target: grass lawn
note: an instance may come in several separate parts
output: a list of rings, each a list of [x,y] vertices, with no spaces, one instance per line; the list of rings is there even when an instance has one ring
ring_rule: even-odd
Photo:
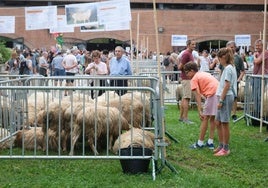
[[[160,174],[157,175],[155,181],[152,180],[151,171],[145,174],[129,175],[123,173],[120,164],[118,160],[44,160],[34,159],[30,160],[26,159],[20,160],[1,160],[0,171],[0,187],[101,187],[120,187],[124,188],[137,187],[155,188],[166,187],[184,187],[190,188],[202,187],[229,188],[255,187],[263,188],[268,186],[268,142],[263,142],[268,135],[266,131],[266,127],[263,127],[263,133],[259,133],[259,127],[247,126],[243,119],[235,123],[230,123],[231,131],[230,146],[231,154],[226,157],[214,157],[211,151],[207,148],[196,150],[189,149],[189,146],[195,142],[198,138],[200,121],[195,109],[190,110],[189,114],[189,118],[195,122],[195,125],[178,124],[178,111],[176,105],[167,105],[165,111],[166,125],[166,129],[169,134],[179,142],[177,143],[171,140],[171,145],[167,147],[166,156],[167,162],[177,170],[178,174],[172,172],[168,166],[164,166]],[[215,136],[215,143],[217,143],[217,133]],[[243,112],[238,113],[241,116]]]

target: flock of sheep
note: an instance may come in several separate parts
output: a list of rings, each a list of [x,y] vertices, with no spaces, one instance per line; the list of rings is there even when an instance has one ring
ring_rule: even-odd
[[[78,147],[77,143],[84,139],[91,151],[97,156],[100,150],[106,149],[117,153],[120,148],[139,145],[139,146],[154,149],[154,133],[143,128],[151,126],[152,114],[149,100],[145,93],[133,92],[120,96],[113,92],[107,91],[106,93],[93,100],[77,94],[59,99],[52,98],[46,101],[46,94],[39,92],[31,95],[27,98],[28,112],[27,126],[17,132],[8,143],[0,143],[0,148],[8,148],[12,143],[13,147],[22,147],[31,150],[36,149],[46,151],[52,150],[55,151],[69,152],[69,155],[74,155]],[[129,137],[130,133],[133,136]]]

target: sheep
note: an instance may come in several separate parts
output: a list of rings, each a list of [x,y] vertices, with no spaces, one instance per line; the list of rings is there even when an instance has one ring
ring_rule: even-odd
[[[28,130],[27,129],[19,130],[15,138],[14,145],[16,147],[23,147],[28,150],[34,150],[34,149],[38,150],[42,150],[44,145],[43,140],[44,142],[44,134],[42,130],[42,127],[32,127]],[[48,131],[49,138],[48,142],[49,148],[56,151],[58,147],[58,143],[55,132],[51,130]]]
[[[27,109],[26,113],[28,114],[27,122],[27,126],[36,126],[36,122],[35,124],[37,113],[40,111],[45,109],[46,105],[46,103],[54,101],[52,100],[54,99],[46,94],[47,93],[41,92],[37,92],[30,94],[27,98]],[[37,125],[38,127],[38,124]]]
[[[80,12],[76,12],[72,14],[72,17],[74,21],[74,24],[81,23],[79,22],[85,23],[87,20],[88,22],[91,16],[91,9],[86,10],[88,11]]]
[[[147,126],[151,126],[152,118],[153,120],[151,109],[151,102],[149,98],[146,94],[147,93],[141,92],[129,92],[125,94],[123,98],[127,98],[132,99],[132,97],[141,102],[143,105],[145,113],[145,125]]]
[[[104,93],[100,96],[98,96],[95,100],[99,102],[97,103],[102,103],[103,101],[103,103],[108,101],[109,100],[114,99],[118,99],[119,97],[119,96],[116,92],[112,91],[105,91],[105,93]]]
[[[179,101],[182,99],[183,95],[183,88],[182,84],[179,84],[176,90],[176,100]],[[191,97],[191,102],[195,102],[195,96],[193,91]]]
[[[62,103],[54,102],[50,103],[48,109],[42,110],[38,113],[38,123],[42,124],[42,130],[44,133],[44,146],[46,142],[47,128],[56,132],[56,136],[57,138],[60,137],[64,126],[64,120],[63,115],[65,111],[71,104],[71,102],[63,101],[60,102]],[[46,148],[46,147],[43,147],[44,152]]]
[[[47,95],[49,94],[42,92],[35,92],[31,94],[27,97],[27,103],[28,107],[30,106],[34,108],[34,110],[41,110],[45,108],[46,101],[47,102],[52,101],[52,98]]]
[[[153,150],[154,150],[154,135],[152,132],[140,129],[141,128],[134,128],[134,127],[119,136],[116,140],[113,146],[113,151],[116,155],[120,149],[127,148],[130,146],[133,147],[142,147],[149,148]]]
[[[50,103],[48,107],[48,109],[41,110],[38,114],[38,124],[39,122],[42,126],[42,130],[46,133],[47,125],[48,122],[48,128],[57,132],[58,130],[58,126],[60,122],[62,119],[64,111],[71,105],[71,102],[62,101],[61,103],[55,102]]]
[[[27,114],[28,112],[28,117],[27,122],[24,123],[27,123],[28,126],[35,126],[36,117],[38,112],[41,110],[43,110],[43,108],[35,108],[37,107],[33,105],[35,104],[28,104],[28,109]]]
[[[5,128],[1,128],[0,126],[0,149],[6,149],[11,147],[11,145],[12,147],[14,142],[15,136],[11,136],[11,134],[9,130]]]
[[[128,123],[132,125],[134,127],[141,127],[143,124],[144,121],[146,126],[150,124],[150,113],[149,108],[145,105],[147,104],[142,103],[142,101],[136,99],[135,97],[131,98],[130,99],[129,95],[124,95],[117,99],[114,99],[107,101],[106,106],[109,107],[113,107],[117,108],[128,121]],[[143,113],[144,111],[145,113],[145,114]]]
[[[156,138],[154,133],[153,132],[138,128],[132,127],[131,129],[127,131],[120,135],[119,136],[114,143],[112,151],[116,154],[117,154],[120,149],[131,147],[141,147],[148,148],[154,150],[155,144],[154,146],[155,139],[159,139],[157,140],[160,141],[159,138]],[[163,141],[166,145],[170,145],[171,144],[170,140],[166,137],[164,135]]]
[[[85,127],[85,135],[88,141],[90,147],[93,152],[98,156],[98,152],[94,144],[94,140],[100,141],[103,136],[109,135],[109,149],[111,149],[114,139],[118,137],[120,133],[120,130],[128,130],[129,126],[128,122],[120,113],[117,108],[98,106],[98,108],[92,107],[87,107],[81,110],[77,115],[76,120],[73,126],[71,147],[69,155],[73,155],[75,145],[77,141],[81,134],[83,127],[83,123]]]
[[[77,102],[82,102],[80,101],[85,100],[85,102],[90,102],[94,101],[88,96],[90,95],[85,95],[81,93],[74,93],[71,95],[67,96],[62,99],[62,101],[67,102],[73,101],[74,103]]]
[[[62,128],[62,147],[63,151],[66,151],[67,149],[67,141],[70,135],[70,132],[77,115],[84,107],[89,106],[91,106],[95,103],[91,102],[84,103],[82,102],[77,102],[72,105],[71,105],[64,111],[63,116],[63,124],[61,128]]]

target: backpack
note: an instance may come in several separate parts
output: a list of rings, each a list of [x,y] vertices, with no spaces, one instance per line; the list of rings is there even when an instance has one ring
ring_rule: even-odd
[[[165,66],[169,66],[170,63],[169,58],[170,57],[165,57],[163,61],[163,65]]]
[[[23,61],[21,61],[19,69],[19,74],[22,75],[24,74],[25,69],[27,69],[28,68],[25,60]]]

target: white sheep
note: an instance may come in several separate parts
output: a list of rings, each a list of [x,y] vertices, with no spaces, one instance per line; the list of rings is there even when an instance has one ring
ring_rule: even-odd
[[[80,22],[85,23],[87,21],[89,21],[91,14],[91,9],[86,10],[88,11],[80,12],[76,12],[72,14],[72,18],[73,18],[75,24],[80,23]]]
[[[62,132],[61,136],[62,138],[62,147],[63,151],[66,151],[67,149],[67,143],[68,139],[70,136],[71,129],[73,125],[75,120],[76,120],[77,114],[84,108],[88,106],[94,106],[94,105],[93,101],[89,102],[77,102],[72,104],[74,105],[71,105],[64,111],[62,121],[63,119],[63,123],[61,128]]]
[[[119,96],[116,92],[112,91],[105,91],[102,95],[97,97],[95,100],[99,103],[105,103],[110,100],[114,99],[118,99],[119,97]]]
[[[43,92],[33,92],[35,93],[31,93],[27,98],[28,106],[34,107],[34,110],[41,110],[45,108],[46,103],[53,100],[51,96],[47,93]]]
[[[64,120],[63,115],[65,111],[71,104],[71,102],[65,101],[61,101],[61,103],[60,103],[57,101],[50,103],[48,109],[41,110],[38,114],[38,124],[40,124],[42,125],[42,129],[44,133],[44,146],[46,146],[45,145],[47,138],[46,139],[48,129],[52,130],[52,131],[56,132],[56,138],[61,137],[62,133],[62,131],[64,128],[65,123]],[[46,148],[47,147],[44,147],[43,148],[44,152]]]
[[[90,102],[94,101],[90,98],[90,96],[86,94],[83,94],[78,92],[76,93],[72,93],[71,95],[67,96],[64,97],[64,99],[63,97],[61,101],[68,102],[69,102],[73,101],[74,103],[77,102],[85,101],[86,102]]]
[[[34,149],[38,150],[42,150],[44,146],[43,139],[44,141],[44,134],[41,127],[32,127],[29,129],[25,129],[19,130],[15,137],[14,146],[17,147],[23,147],[28,150],[34,150]],[[49,149],[56,151],[58,147],[58,142],[55,131],[49,130],[48,132],[49,138],[48,143]]]
[[[97,108],[93,107],[87,107],[83,109],[77,114],[76,121],[73,126],[73,129],[71,137],[72,139],[71,146],[70,155],[73,155],[75,145],[78,139],[82,133],[83,125],[85,126],[85,136],[87,139],[90,147],[92,151],[96,154],[98,154],[97,148],[94,143],[95,139],[99,144],[102,138],[106,138],[107,135],[109,135],[109,149],[111,149],[113,141],[119,136],[121,130],[128,130],[129,126],[127,121],[120,113],[117,108],[98,106]]]
[[[107,100],[106,106],[109,107],[114,107],[118,109],[127,120],[129,124],[133,126],[134,127],[141,127],[145,124],[146,125],[150,125],[150,119],[151,121],[150,112],[150,108],[142,101],[135,98],[137,97],[132,97],[131,99],[129,95],[124,95],[116,99],[112,99],[108,101]]]
[[[32,126],[32,127],[36,125],[36,119],[38,112],[45,109],[46,105],[48,102],[52,102],[54,99],[49,93],[41,92],[33,92],[35,93],[31,93],[27,98],[27,109],[25,109],[26,114],[27,112],[28,119],[27,117],[27,122],[23,122],[28,126]],[[37,125],[38,127],[38,124]]]
[[[182,84],[179,84],[176,90],[176,100],[179,101],[182,99],[183,95],[183,88]],[[191,101],[194,102],[195,102],[195,97],[194,92],[190,92],[192,93],[191,97]]]
[[[140,147],[149,148],[153,150],[154,150],[154,141],[155,137],[153,133],[149,131],[143,130],[139,128],[134,128],[134,127],[120,135],[116,140],[113,147],[113,151],[116,155],[120,149],[127,148],[130,146],[133,147]]]

